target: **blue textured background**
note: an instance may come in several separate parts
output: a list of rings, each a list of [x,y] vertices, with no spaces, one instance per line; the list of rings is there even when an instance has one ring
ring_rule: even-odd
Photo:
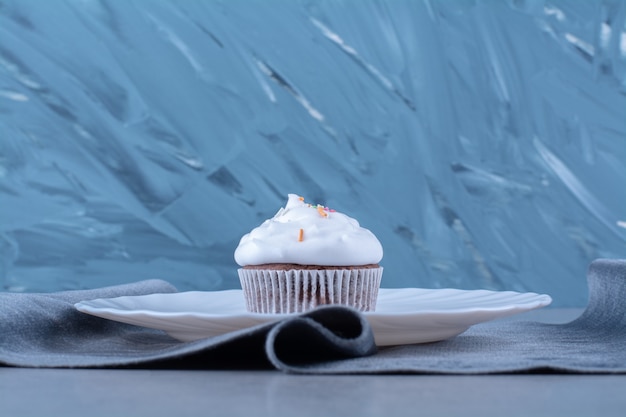
[[[291,191],[347,213],[378,235],[385,249],[383,285],[505,289],[550,293],[560,307],[583,305],[586,300],[586,267],[596,257],[625,257],[626,221],[626,10],[624,1],[383,1],[185,1],[4,0],[0,4],[0,285],[5,291],[47,291],[100,286],[151,278],[167,279],[182,290],[238,288],[233,252],[241,235],[275,213]]]

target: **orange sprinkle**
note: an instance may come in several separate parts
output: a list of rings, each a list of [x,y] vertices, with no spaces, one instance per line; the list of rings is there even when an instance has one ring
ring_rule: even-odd
[[[320,206],[318,206],[317,209],[318,213],[323,217],[327,217],[328,215],[324,210],[324,208]]]
[[[303,229],[299,229],[298,241],[301,242],[303,241],[303,237],[304,233]]]
[[[300,196],[299,199],[300,201],[304,201],[304,197]]]

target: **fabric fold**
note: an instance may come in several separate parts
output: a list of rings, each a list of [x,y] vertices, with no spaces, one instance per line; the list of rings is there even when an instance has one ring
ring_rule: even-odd
[[[584,331],[591,331],[595,329],[613,331],[626,331],[626,260],[617,260],[601,259],[593,261],[588,270],[589,301],[587,307],[581,316],[569,324],[572,328],[579,328]]]
[[[336,361],[349,358],[368,356],[376,352],[373,333],[366,319],[355,310],[345,307],[327,306],[318,308],[308,313],[294,319],[281,321],[269,331],[265,346],[266,352],[271,363],[278,369],[289,372],[322,362]]]

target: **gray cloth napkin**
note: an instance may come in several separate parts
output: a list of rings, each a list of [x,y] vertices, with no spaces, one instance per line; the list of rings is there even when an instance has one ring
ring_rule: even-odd
[[[588,307],[578,319],[566,324],[557,325],[532,322],[494,322],[477,325],[455,338],[435,343],[382,348],[376,353],[371,330],[362,315],[349,308],[332,306],[322,307],[305,314],[212,338],[186,343],[178,342],[162,332],[96,318],[76,311],[72,305],[80,300],[176,291],[174,287],[162,281],[148,281],[102,289],[46,294],[22,294],[0,293],[0,364],[11,366],[46,367],[122,367],[214,369],[273,367],[288,372],[341,374],[346,373],[413,373],[468,374],[540,371],[538,372],[626,373],[626,260],[597,260],[591,264],[588,276],[590,295]]]

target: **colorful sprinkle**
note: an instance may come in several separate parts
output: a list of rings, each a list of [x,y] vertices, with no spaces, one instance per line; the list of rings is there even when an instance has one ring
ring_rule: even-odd
[[[305,203],[307,207],[316,209],[320,215],[321,216],[326,218],[328,217],[328,213],[332,213],[337,211],[333,209],[331,209],[320,204],[315,205],[309,203]],[[303,202],[304,204],[304,197],[299,197],[299,200]]]
[[[299,229],[298,241],[301,242],[303,241],[303,237],[304,233],[303,229]]]

